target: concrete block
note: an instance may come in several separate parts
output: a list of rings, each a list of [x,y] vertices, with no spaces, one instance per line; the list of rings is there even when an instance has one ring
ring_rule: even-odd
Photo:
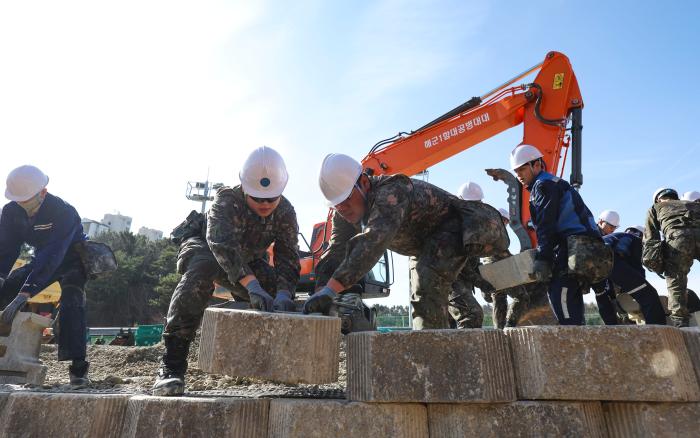
[[[700,403],[602,403],[609,437],[615,438],[696,437],[700,435]]]
[[[40,386],[44,381],[47,369],[41,363],[39,359],[42,331],[51,325],[52,319],[35,314],[21,311],[14,319],[9,332],[5,331],[0,334],[0,384],[23,384],[28,383]]]
[[[294,437],[323,438],[328,437],[351,438],[387,437],[424,438],[429,436],[426,406],[419,404],[372,404],[339,400],[277,399],[270,402],[269,425],[268,433],[270,438]]]
[[[428,404],[428,415],[430,435],[443,438],[482,437],[579,437],[602,438],[606,436],[603,412],[599,402],[564,402],[548,401],[542,402],[521,401],[512,403],[494,404]]]
[[[261,399],[213,398],[136,396],[129,399],[122,438],[151,437],[200,437],[205,438],[214,437],[247,438],[260,437],[267,437],[269,400]]]
[[[536,250],[532,249],[495,262],[479,266],[479,270],[482,277],[494,286],[495,290],[501,290],[524,284],[533,283],[534,281],[529,275],[533,270],[533,266],[535,258]]]
[[[226,375],[257,378],[289,383],[309,383],[313,384],[330,383],[337,381],[339,364],[340,318],[332,317],[286,313],[271,313],[248,310],[241,310],[210,308],[205,311],[202,325],[201,340],[199,351],[199,367],[206,372]]]
[[[700,328],[696,327],[691,328],[683,328],[682,330],[685,342],[698,382],[700,383]]]
[[[128,395],[106,394],[18,392],[17,392],[13,392],[7,398],[0,423],[0,437],[82,437],[89,438],[96,437],[107,438],[120,436],[128,399]]]
[[[459,402],[503,402],[516,400],[511,355],[503,331],[491,329],[475,329],[470,330],[429,330],[383,333],[373,332],[354,333],[347,336],[347,395],[349,400],[358,401],[388,402],[454,403]]]
[[[506,329],[505,333],[510,338],[517,385],[518,399],[642,401],[700,401],[700,390],[681,331],[671,327],[647,325],[636,326],[588,326],[530,327]]]

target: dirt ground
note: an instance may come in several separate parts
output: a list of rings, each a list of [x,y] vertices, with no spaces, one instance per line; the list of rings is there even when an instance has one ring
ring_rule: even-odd
[[[89,377],[92,383],[89,389],[94,390],[149,394],[154,381],[164,349],[162,342],[156,345],[145,347],[129,347],[102,345],[88,345],[88,359],[90,363]],[[321,385],[288,385],[254,379],[207,374],[198,368],[197,361],[199,337],[190,346],[188,374],[186,376],[186,392],[260,391],[265,392],[283,391],[289,389],[319,391],[341,391],[345,389],[346,376],[344,339],[341,340],[339,378],[336,383]],[[68,390],[68,362],[57,362],[56,357],[57,345],[42,345],[40,359],[48,368],[46,379],[42,390]]]

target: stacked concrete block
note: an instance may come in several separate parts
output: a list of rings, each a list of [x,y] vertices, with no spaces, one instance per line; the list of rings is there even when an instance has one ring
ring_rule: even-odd
[[[151,437],[193,437],[262,438],[267,437],[269,400],[261,399],[205,398],[180,397],[176,398],[140,396],[129,399],[122,438]]]
[[[558,327],[530,327],[507,329],[505,334],[510,338],[519,399],[544,400],[609,400],[632,401],[700,401],[700,390],[681,331],[671,327],[657,326],[620,326],[614,327],[596,326],[582,327],[562,326]]]
[[[533,270],[536,250],[525,250],[521,253],[493,263],[486,264],[479,266],[480,275],[498,290],[507,289],[516,286],[535,282],[529,275]]]
[[[700,403],[630,403],[619,402],[602,404],[609,438],[645,438],[668,437],[695,437],[700,436]]]
[[[51,325],[51,319],[32,313],[20,312],[14,319],[9,332],[0,333],[0,384],[22,384],[27,383],[37,385],[43,384],[46,374],[46,367],[42,365],[39,359],[40,347],[43,330]]]
[[[682,330],[687,349],[696,374],[697,379],[700,384],[700,328],[696,327],[691,328],[683,328]]]
[[[515,400],[514,380],[511,357],[506,338],[501,330],[431,330],[386,333],[368,332],[348,334],[347,371],[347,397],[354,401],[391,402],[451,403],[464,402],[505,402]]]
[[[0,437],[71,437],[82,438],[103,437],[107,438],[120,436],[127,406],[128,396],[99,394],[13,392],[6,399],[0,417]]]
[[[580,402],[546,401],[541,402],[519,401],[518,402],[497,404],[428,404],[429,427],[431,436],[445,438],[460,438],[468,436],[497,438],[514,436],[525,437],[564,437],[562,436],[599,438],[606,437],[603,413],[600,402]]]
[[[349,438],[390,437],[423,438],[429,436],[426,406],[419,404],[403,404],[399,403],[383,404],[374,404],[333,400],[300,400],[280,399],[270,401],[269,426],[269,438],[296,437],[307,437],[311,438],[338,437]]]
[[[206,372],[225,375],[257,378],[295,384],[300,383],[318,384],[335,382],[338,377],[340,333],[340,319],[335,317],[316,316],[286,313],[271,313],[248,310],[216,309],[209,308],[205,312],[202,327],[199,355],[199,367]]]

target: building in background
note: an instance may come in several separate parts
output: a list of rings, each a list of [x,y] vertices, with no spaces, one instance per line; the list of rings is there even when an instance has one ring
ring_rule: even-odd
[[[145,236],[148,240],[153,241],[159,240],[163,238],[163,232],[159,230],[147,228],[148,227],[141,227],[138,232],[139,233],[136,234]]]
[[[83,218],[81,221],[83,228],[84,232],[89,238],[93,238],[97,236],[102,233],[110,231],[110,227],[107,225],[101,222],[86,218]]]
[[[111,232],[117,233],[125,231],[130,231],[132,219],[131,217],[120,215],[122,214],[105,214],[103,218],[102,223],[108,226]]]

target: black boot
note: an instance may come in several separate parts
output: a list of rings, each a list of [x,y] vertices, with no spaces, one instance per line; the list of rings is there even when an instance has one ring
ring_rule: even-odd
[[[69,375],[71,387],[74,389],[79,389],[87,387],[90,383],[88,376],[89,363],[83,359],[74,359],[69,367]]]
[[[187,368],[187,358],[190,341],[171,335],[164,338],[166,350],[162,358],[162,362],[161,367],[158,372],[158,376],[153,387],[153,395],[158,396],[178,396],[184,393],[185,384],[184,379]]]

